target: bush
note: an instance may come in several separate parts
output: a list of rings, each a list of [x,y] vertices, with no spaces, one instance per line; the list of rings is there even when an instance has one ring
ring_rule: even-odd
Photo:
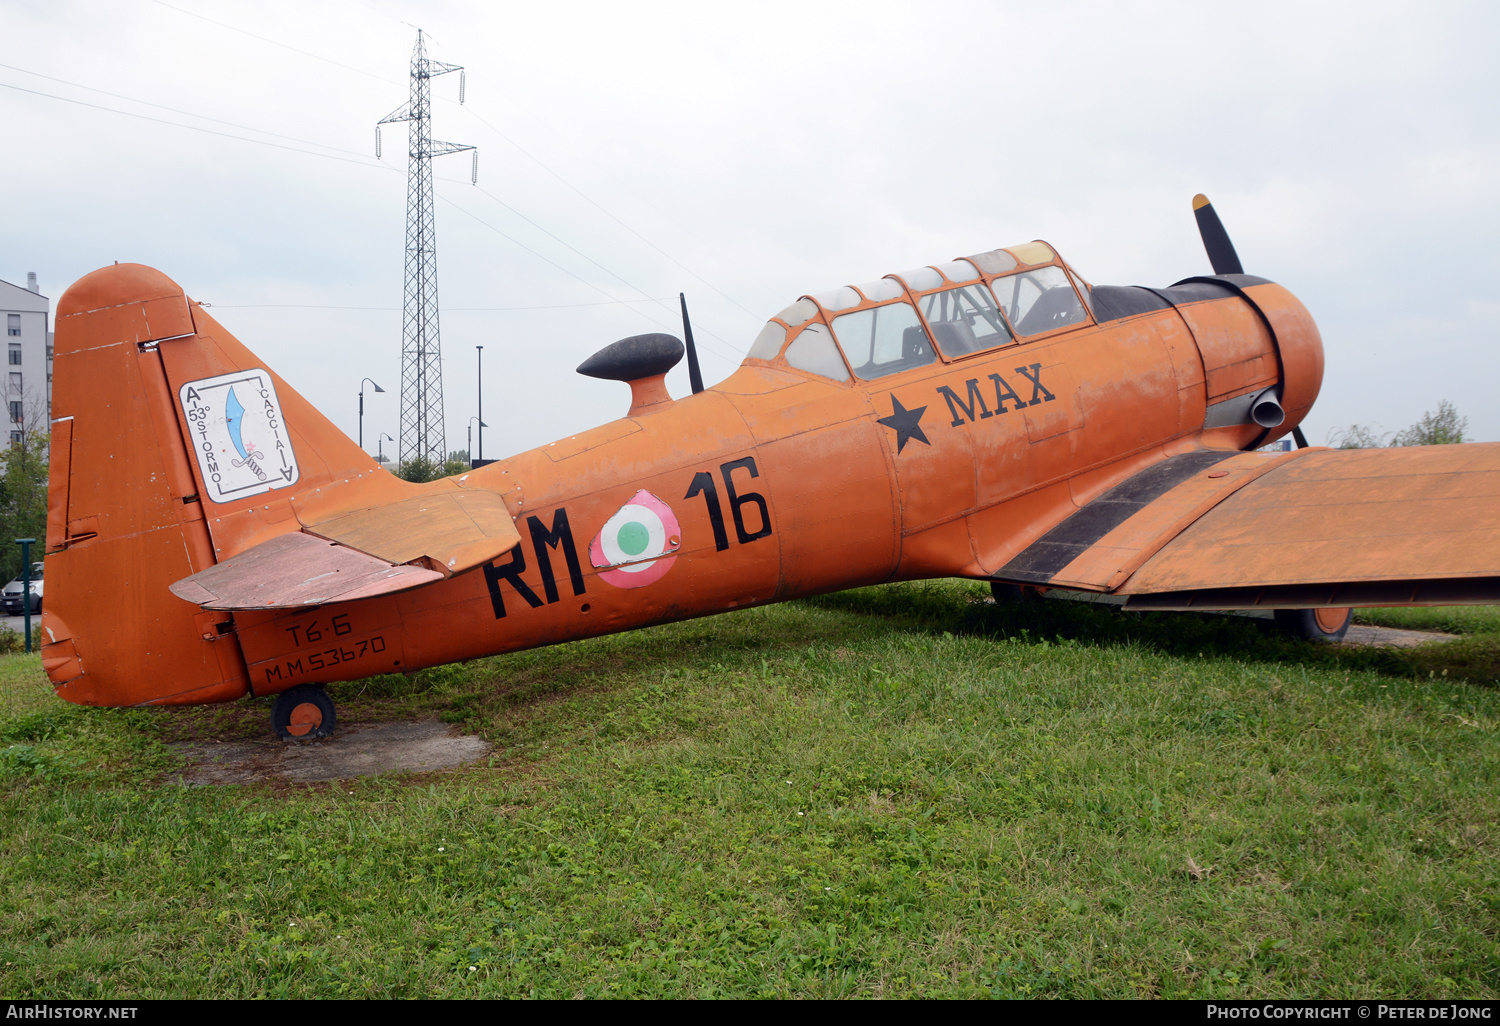
[[[1370,426],[1354,424],[1342,429],[1329,431],[1328,442],[1333,447],[1347,449],[1465,443],[1468,424],[1467,418],[1459,416],[1453,404],[1446,399],[1441,401],[1436,412],[1426,411],[1420,421],[1399,432],[1382,434]]]
[[[467,461],[449,457],[447,461],[441,463],[421,457],[402,463],[396,474],[404,480],[421,483],[468,472],[471,468]]]
[[[1391,444],[1397,446],[1456,444],[1466,442],[1467,418],[1459,416],[1453,404],[1446,400],[1442,400],[1436,413],[1426,412],[1420,421],[1395,435]]]

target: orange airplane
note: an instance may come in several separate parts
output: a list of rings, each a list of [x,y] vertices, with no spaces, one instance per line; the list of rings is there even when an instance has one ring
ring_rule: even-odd
[[[192,704],[274,695],[273,728],[284,739],[329,736],[336,712],[321,686],[877,583],[949,576],[991,581],[1001,598],[1023,589],[1067,589],[1122,597],[1127,609],[1272,609],[1309,637],[1341,637],[1353,607],[1500,601],[1500,445],[1351,451],[1307,447],[1298,427],[1319,393],[1324,364],[1320,334],[1305,308],[1282,286],[1245,274],[1213,209],[1201,195],[1193,201],[1214,274],[1162,288],[1090,286],[1043,241],[996,250],[798,299],[766,323],[737,372],[713,387],[671,398],[663,378],[684,352],[676,337],[652,334],[618,341],[583,363],[580,373],[629,382],[633,398],[626,417],[453,478],[413,485],[385,471],[162,273],[141,265],[108,266],[77,281],[58,302],[42,661],[61,698],[91,705]],[[1298,450],[1257,451],[1290,431]]]

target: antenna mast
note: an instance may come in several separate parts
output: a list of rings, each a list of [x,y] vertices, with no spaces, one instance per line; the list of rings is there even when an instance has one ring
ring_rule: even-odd
[[[460,103],[464,93],[462,67],[428,59],[420,29],[410,62],[410,100],[376,124],[376,154],[380,153],[379,125],[408,121],[409,150],[403,318],[399,461],[403,467],[425,459],[436,469],[446,461],[446,448],[435,243],[435,207],[431,158],[462,151],[474,151],[472,179],[477,181],[477,148],[431,139],[430,78],[452,72],[460,72]]]

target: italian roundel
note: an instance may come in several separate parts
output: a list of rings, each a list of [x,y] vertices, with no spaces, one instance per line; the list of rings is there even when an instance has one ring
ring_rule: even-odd
[[[600,570],[599,577],[616,587],[631,588],[646,586],[662,578],[672,566],[681,543],[681,531],[676,517],[666,504],[645,490],[640,490],[611,517],[589,545],[591,565]]]

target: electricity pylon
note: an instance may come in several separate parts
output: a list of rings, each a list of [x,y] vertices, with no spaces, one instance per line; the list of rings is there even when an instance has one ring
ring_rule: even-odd
[[[431,158],[462,151],[474,151],[472,178],[477,181],[477,149],[472,146],[432,140],[430,78],[452,72],[460,72],[459,100],[463,102],[465,85],[462,67],[428,59],[420,29],[410,63],[410,100],[376,124],[376,154],[380,155],[380,124],[408,122],[409,148],[400,414],[399,463],[405,467],[422,458],[438,468],[446,461],[446,448],[435,243],[435,217]]]

